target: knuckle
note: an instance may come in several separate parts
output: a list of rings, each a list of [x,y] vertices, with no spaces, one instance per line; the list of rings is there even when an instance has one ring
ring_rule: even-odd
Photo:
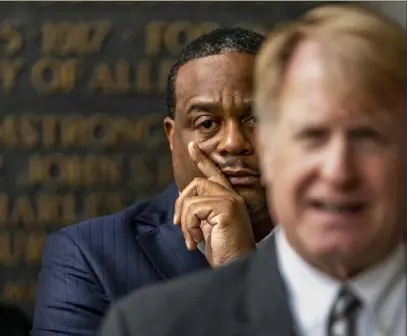
[[[201,177],[196,177],[193,179],[193,183],[198,184],[204,183],[206,180],[205,178]]]
[[[235,211],[235,210],[239,209],[240,205],[240,201],[233,195],[224,195],[223,197],[222,195],[221,203],[223,204],[223,208],[225,212],[229,214],[233,214]]]
[[[219,168],[218,166],[214,168],[215,174],[217,176],[222,176],[224,175],[220,167]]]
[[[186,198],[183,203],[183,208],[185,212],[187,210],[190,211],[193,209],[193,199],[191,198]]]

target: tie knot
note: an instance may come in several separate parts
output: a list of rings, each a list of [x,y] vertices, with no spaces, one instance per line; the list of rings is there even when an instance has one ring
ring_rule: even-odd
[[[332,314],[331,318],[334,320],[338,320],[349,317],[355,313],[361,306],[361,301],[346,287],[342,287],[336,299],[332,310]]]
[[[328,323],[328,336],[352,336],[356,335],[355,327],[356,315],[357,310],[361,307],[361,302],[347,287],[343,287],[339,292],[337,297],[333,304]]]

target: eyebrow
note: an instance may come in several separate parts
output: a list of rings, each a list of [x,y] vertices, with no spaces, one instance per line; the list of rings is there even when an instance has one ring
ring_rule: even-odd
[[[204,110],[212,112],[215,112],[222,108],[222,104],[220,102],[212,101],[213,102],[205,101],[195,101],[197,102],[192,102],[188,107],[186,114],[191,114],[193,111],[198,110]],[[242,106],[241,106],[243,110],[247,110],[252,108],[252,100],[244,100]]]
[[[219,108],[219,103],[215,102],[208,102],[200,101],[202,102],[196,101],[198,102],[193,102],[189,105],[186,113],[187,115],[191,113],[196,110],[200,110],[215,111]]]

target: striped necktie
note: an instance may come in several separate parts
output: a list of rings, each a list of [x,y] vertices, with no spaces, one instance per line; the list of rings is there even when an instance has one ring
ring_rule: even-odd
[[[356,327],[356,319],[358,310],[361,308],[361,303],[359,299],[347,288],[343,287],[340,291],[332,307],[329,317],[328,325],[328,329],[327,336],[357,336]]]

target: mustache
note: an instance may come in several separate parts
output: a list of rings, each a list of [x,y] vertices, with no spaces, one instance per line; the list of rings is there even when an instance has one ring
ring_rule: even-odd
[[[238,158],[229,158],[224,161],[219,163],[217,163],[217,167],[221,170],[228,169],[232,169],[243,168],[251,171],[256,174],[260,174],[260,172],[259,168],[252,165],[248,164],[244,161]]]

